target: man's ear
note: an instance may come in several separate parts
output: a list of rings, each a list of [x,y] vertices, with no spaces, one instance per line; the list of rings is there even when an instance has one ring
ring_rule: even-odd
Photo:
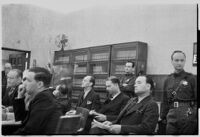
[[[92,84],[94,83],[90,82],[89,84],[92,88]]]
[[[37,83],[39,88],[43,87],[44,85],[45,84],[41,81],[37,81],[39,82]]]
[[[151,85],[148,83],[147,82],[147,86],[149,90],[151,89]]]

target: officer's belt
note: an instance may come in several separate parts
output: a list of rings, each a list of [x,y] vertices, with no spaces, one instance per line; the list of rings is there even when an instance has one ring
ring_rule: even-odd
[[[175,101],[171,103],[170,108],[171,109],[173,108],[177,108],[183,106],[190,106],[191,105],[191,101],[180,101],[182,102],[178,101]]]

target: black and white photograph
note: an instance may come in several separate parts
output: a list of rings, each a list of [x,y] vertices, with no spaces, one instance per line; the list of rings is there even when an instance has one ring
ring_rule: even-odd
[[[184,2],[179,0],[164,2],[156,0],[100,0],[0,0],[0,17],[1,73],[1,135],[5,136],[24,135],[93,135],[152,135],[156,136],[163,135],[199,135],[199,112],[197,72],[197,50],[199,43],[199,2],[194,0]]]

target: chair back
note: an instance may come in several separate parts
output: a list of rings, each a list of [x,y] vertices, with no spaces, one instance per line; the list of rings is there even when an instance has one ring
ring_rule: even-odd
[[[84,130],[86,123],[89,113],[89,110],[85,108],[79,107],[77,107],[76,110],[76,114],[77,114],[81,115],[80,122],[80,126],[79,131],[80,131]]]
[[[80,121],[81,115],[63,115],[65,116],[61,116],[59,119],[56,131],[56,134],[76,134],[78,129],[79,129],[80,125]]]

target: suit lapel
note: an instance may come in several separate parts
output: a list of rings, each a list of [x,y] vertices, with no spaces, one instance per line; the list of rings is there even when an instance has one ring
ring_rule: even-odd
[[[118,116],[116,122],[117,120],[117,124],[118,122],[122,117],[123,115],[124,117],[125,112],[126,114],[127,109],[130,105],[133,106],[131,105],[136,103],[136,98],[131,98],[128,102],[127,104],[122,110]]]
[[[116,104],[120,99],[122,95],[122,93],[120,93],[117,97],[112,100],[108,99],[107,99],[101,111],[101,113],[103,113],[108,110],[112,109],[112,106]],[[106,104],[106,102],[107,102],[107,103]]]
[[[84,104],[84,106],[87,105],[87,101],[90,100],[91,97],[93,93],[93,90],[89,91],[89,92],[83,100],[82,104]],[[83,95],[84,95],[84,94],[83,93]]]
[[[151,97],[149,96],[145,98],[144,98],[141,102],[136,104],[132,104],[129,108],[131,108],[124,114],[127,115],[131,113],[140,109],[145,103],[151,99]]]
[[[79,100],[77,106],[78,108],[83,102],[83,100],[84,92],[82,92],[79,97]]]

